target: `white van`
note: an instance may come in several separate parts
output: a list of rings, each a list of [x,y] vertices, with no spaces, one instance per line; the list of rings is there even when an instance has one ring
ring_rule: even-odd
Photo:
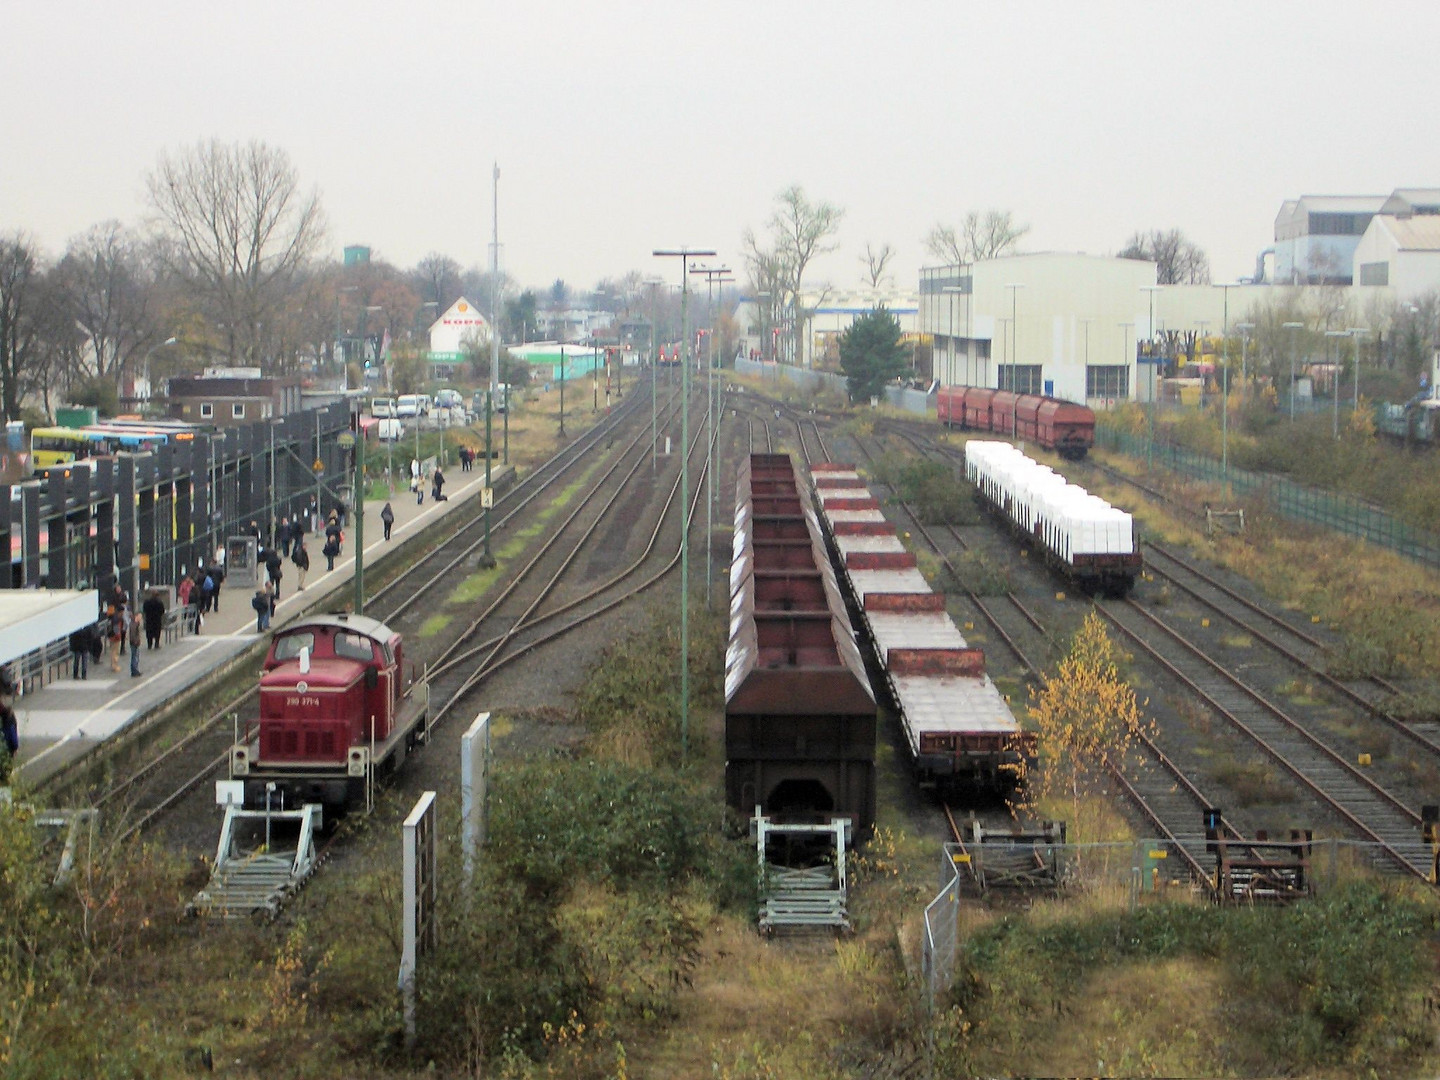
[[[403,424],[398,419],[387,418],[379,420],[377,427],[377,439],[382,442],[395,442],[403,438],[405,432]]]
[[[402,395],[397,399],[394,416],[398,418],[411,417],[418,417],[421,413],[421,403],[422,395]]]
[[[463,398],[459,391],[447,388],[437,392],[435,399],[435,403],[437,407],[448,408],[463,405]]]
[[[387,418],[393,418],[396,414],[396,405],[394,400],[390,398],[372,398],[370,405],[371,416],[378,419]]]

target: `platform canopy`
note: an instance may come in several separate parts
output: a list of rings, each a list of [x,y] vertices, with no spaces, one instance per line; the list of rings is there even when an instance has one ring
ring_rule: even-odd
[[[67,638],[73,632],[96,621],[98,617],[97,593],[93,590],[0,590],[0,664],[9,663],[54,641]]]

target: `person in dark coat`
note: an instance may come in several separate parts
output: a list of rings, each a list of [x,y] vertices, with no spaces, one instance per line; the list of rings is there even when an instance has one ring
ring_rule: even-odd
[[[302,536],[297,538],[292,554],[292,560],[297,568],[298,576],[298,590],[303,592],[305,579],[310,566],[308,551]]]
[[[156,649],[160,647],[165,611],[165,605],[158,592],[152,590],[147,596],[142,605],[142,611],[147,649]]]
[[[327,571],[333,571],[335,558],[339,555],[339,551],[338,536],[332,536],[327,533],[327,539],[322,549],[322,553],[325,557],[327,561]]]
[[[395,516],[390,501],[384,505],[380,515],[383,527],[384,537],[386,541],[390,541],[393,525],[395,520]]]
[[[292,529],[288,516],[283,516],[277,529],[276,542],[280,549],[283,558],[289,558],[293,538]]]
[[[88,679],[88,665],[93,645],[91,639],[94,628],[87,626],[72,632],[69,637],[69,645],[72,656],[72,679],[79,680]]]
[[[280,598],[280,582],[283,575],[283,560],[279,551],[272,547],[266,552],[265,564],[269,579],[273,586],[272,600],[277,603]]]
[[[224,564],[217,561],[210,568],[209,573],[215,585],[211,599],[211,607],[218,615],[219,611],[218,602],[225,578],[225,571]]]
[[[441,469],[437,466],[432,475],[432,497],[435,502],[443,501],[442,490],[445,482],[445,478]]]

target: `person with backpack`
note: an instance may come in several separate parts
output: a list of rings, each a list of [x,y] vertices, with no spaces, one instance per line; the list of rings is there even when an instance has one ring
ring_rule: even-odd
[[[310,561],[307,548],[305,547],[303,535],[296,539],[291,559],[297,568],[298,576],[298,591],[304,591],[304,584],[306,575],[310,567]]]
[[[226,574],[223,561],[216,561],[211,567],[209,572],[214,582],[214,587],[211,602],[212,610],[218,614],[219,610],[218,602]]]
[[[391,503],[387,501],[384,506],[380,515],[383,527],[384,539],[389,542],[395,518]]]
[[[327,539],[322,549],[322,553],[325,557],[327,561],[327,571],[333,571],[335,558],[339,555],[339,550],[338,535],[331,535],[327,533]]]
[[[256,613],[256,633],[262,633],[268,628],[271,613],[272,599],[269,582],[267,581],[257,590],[252,598],[252,607]]]

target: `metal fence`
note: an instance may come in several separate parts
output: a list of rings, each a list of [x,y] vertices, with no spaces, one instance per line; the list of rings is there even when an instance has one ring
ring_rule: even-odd
[[[958,956],[960,880],[955,859],[960,853],[959,845],[948,843],[942,847],[940,868],[941,889],[924,910],[924,936],[922,944],[922,975],[925,987],[927,1007],[933,1012],[937,1003],[953,982]]]
[[[1174,472],[1210,483],[1229,483],[1237,493],[1261,497],[1279,514],[1292,520],[1321,526],[1382,546],[1430,567],[1440,567],[1440,546],[1433,532],[1405,523],[1392,514],[1354,496],[1318,490],[1272,474],[1258,473],[1230,466],[1227,472],[1219,459],[1141,435],[1134,435],[1104,426],[1096,426],[1096,445],[1147,461]]]
[[[1218,879],[1218,859],[1207,852],[1204,835],[1176,837],[1211,875],[1210,883],[1193,880],[1171,841],[1149,838],[1107,843],[1044,845],[1057,853],[1062,870],[1059,889],[1050,895],[1092,899],[1115,909],[1135,911],[1142,905],[1166,901],[1212,903]],[[959,844],[946,843],[940,855],[940,889],[924,910],[922,973],[927,1006],[932,1012],[942,1006],[958,972],[964,946],[961,937],[962,898],[978,894],[973,867],[984,858],[984,849],[968,851]],[[1310,895],[1321,896],[1345,881],[1364,874],[1406,874],[1392,853],[1378,844],[1335,838],[1311,840],[1303,874],[1304,887]],[[1412,840],[1393,843],[1392,850],[1421,872],[1434,867],[1436,855],[1417,830]],[[1228,899],[1234,903],[1264,903],[1241,891]]]
[[[848,397],[847,381],[843,375],[773,363],[763,363],[737,358],[734,365],[737,373],[756,376],[769,380],[786,382],[805,390],[829,389]],[[888,386],[885,390],[886,404],[922,416],[935,411],[934,396],[924,391],[898,386]]]

